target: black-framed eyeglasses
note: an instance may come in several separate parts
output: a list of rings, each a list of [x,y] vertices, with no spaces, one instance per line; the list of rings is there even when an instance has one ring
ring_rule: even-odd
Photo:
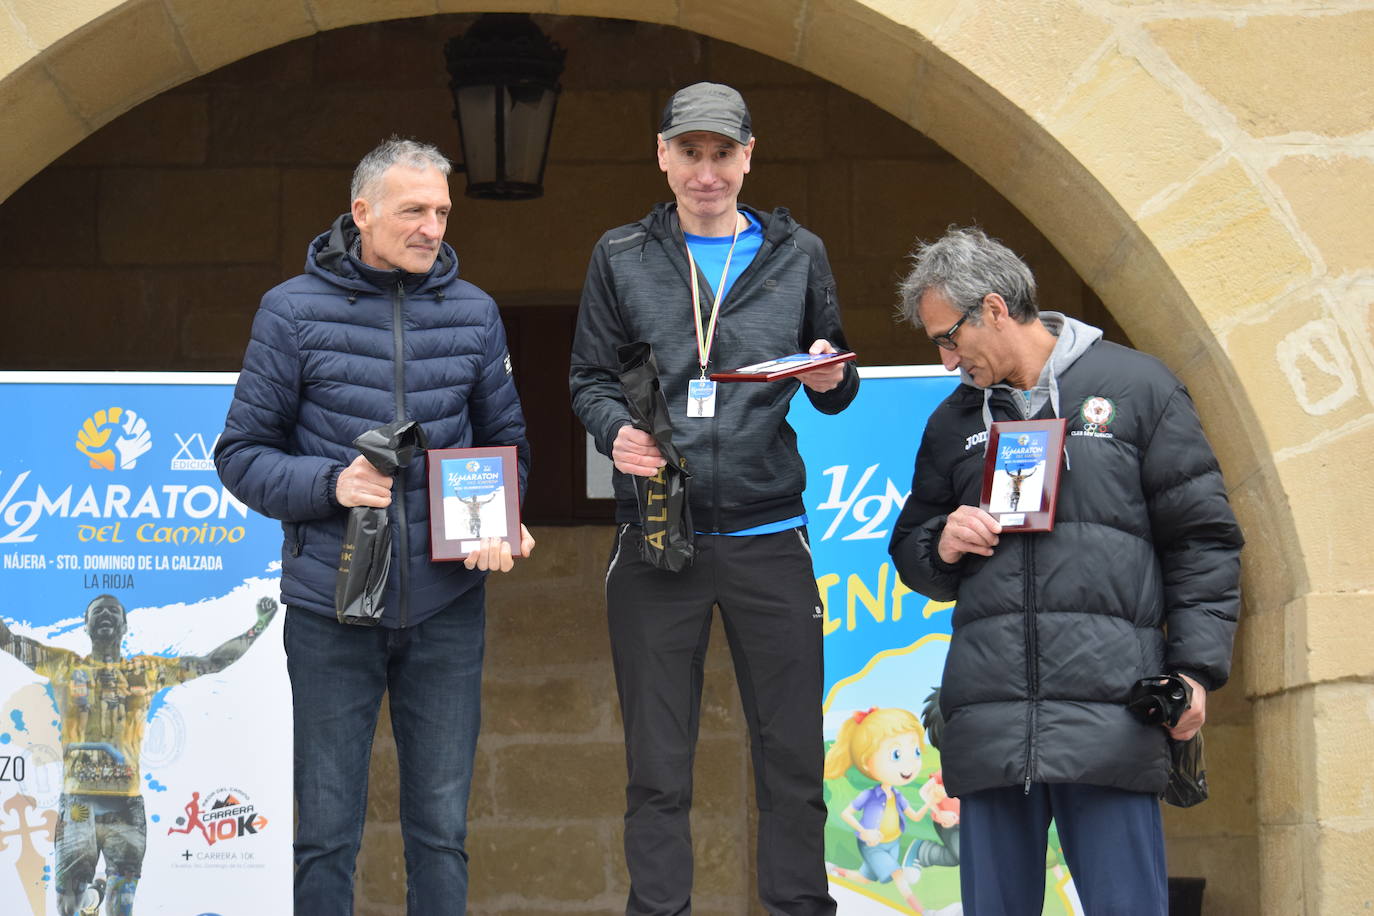
[[[940,348],[951,351],[957,349],[958,344],[953,338],[955,334],[970,316],[966,313],[952,326],[944,333],[930,337],[929,339]]]

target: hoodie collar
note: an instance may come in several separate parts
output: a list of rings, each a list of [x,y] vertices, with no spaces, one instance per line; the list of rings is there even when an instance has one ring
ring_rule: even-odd
[[[350,213],[338,217],[329,229],[314,240],[307,253],[306,270],[336,285],[359,292],[371,292],[393,288],[399,283],[409,292],[424,292],[451,282],[458,274],[458,261],[456,253],[447,243],[441,243],[439,254],[430,270],[423,274],[413,274],[401,269],[383,270],[366,265],[360,258],[360,233]]]
[[[775,246],[796,232],[797,225],[787,208],[780,207],[770,212],[765,212],[743,203],[737,203],[737,209],[746,212],[752,220],[760,224],[764,234],[765,245]],[[641,222],[649,235],[660,240],[671,240],[680,245],[685,245],[685,239],[678,215],[676,202],[658,203]]]
[[[1026,418],[1033,417],[1048,399],[1054,417],[1061,416],[1058,379],[1074,362],[1103,336],[1102,330],[1058,312],[1042,311],[1038,318],[1056,339],[1055,346],[1043,366],[1035,386],[1029,391],[1024,392],[1002,382],[996,383],[983,390],[983,407],[982,412],[985,430],[989,430],[992,422],[990,403],[993,392],[998,390],[1008,392]],[[968,372],[961,372],[961,383],[977,388]]]

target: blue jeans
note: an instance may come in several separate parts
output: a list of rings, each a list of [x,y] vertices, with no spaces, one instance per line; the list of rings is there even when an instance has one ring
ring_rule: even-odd
[[[368,628],[346,625],[304,609],[288,606],[284,637],[293,696],[295,752],[294,775],[297,816],[295,847],[295,916],[352,916],[355,862],[364,826],[371,747],[383,692],[388,692],[400,774],[400,816],[407,872],[407,912],[413,916],[464,913],[467,893],[466,813],[480,716],[480,688],[484,641],[484,587],[480,585],[459,597],[453,606],[408,629]]]

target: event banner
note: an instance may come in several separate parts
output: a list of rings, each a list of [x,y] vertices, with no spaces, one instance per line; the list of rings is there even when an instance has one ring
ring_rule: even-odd
[[[0,373],[5,429],[0,439],[0,913],[17,916],[83,913],[225,916],[289,912],[291,905],[291,728],[279,609],[280,526],[253,513],[222,488],[211,459],[232,393],[233,374]]]
[[[920,912],[935,916],[962,914],[959,889],[959,803],[945,794],[938,745],[942,726],[937,695],[950,637],[952,603],[933,601],[903,586],[887,554],[888,541],[911,486],[915,458],[929,414],[956,386],[958,378],[939,367],[879,367],[861,369],[861,392],[847,410],[835,416],[819,415],[804,396],[794,398],[788,420],[796,429],[809,477],[805,495],[817,582],[824,602],[825,660],[824,733],[827,755],[825,794],[829,810],[825,847],[831,890],[842,916]],[[1082,913],[1053,829],[1046,862],[1045,915]],[[915,816],[883,817],[890,791],[902,794]],[[883,753],[864,754],[878,735]]]

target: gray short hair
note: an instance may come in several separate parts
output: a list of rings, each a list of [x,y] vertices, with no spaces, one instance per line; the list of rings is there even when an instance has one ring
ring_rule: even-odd
[[[373,202],[383,175],[395,164],[422,170],[432,167],[438,169],[445,176],[449,175],[452,167],[450,160],[442,154],[436,146],[411,139],[404,139],[396,135],[392,135],[363,157],[357,166],[352,178],[350,202],[361,198]]]
[[[1038,316],[1035,280],[1029,268],[1014,252],[976,227],[951,227],[941,239],[929,244],[919,241],[910,256],[914,266],[898,286],[900,316],[919,329],[922,325],[919,313],[920,301],[926,292],[933,290],[942,296],[974,324],[979,324],[982,302],[988,293],[996,293],[1006,301],[1010,316],[1020,323],[1027,323]]]

